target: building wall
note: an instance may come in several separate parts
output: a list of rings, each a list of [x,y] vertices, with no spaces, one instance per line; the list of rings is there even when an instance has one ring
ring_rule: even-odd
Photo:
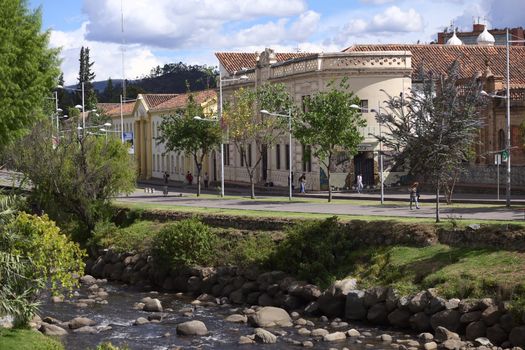
[[[411,84],[411,53],[391,52],[330,54],[320,55],[314,58],[274,65],[265,61],[272,52],[267,49],[261,56],[258,67],[252,72],[247,73],[250,79],[248,82],[227,84],[223,87],[225,101],[231,100],[234,92],[240,87],[252,87],[268,82],[285,84],[298,107],[302,107],[303,98],[328,89],[331,82],[347,78],[350,88],[360,99],[368,101],[368,110],[362,114],[367,121],[367,126],[361,130],[364,140],[360,148],[364,156],[374,160],[373,184],[377,185],[379,180],[377,152],[379,148],[378,142],[372,135],[379,135],[379,126],[375,120],[375,114],[371,110],[380,108],[389,95],[399,96],[400,93],[409,91]],[[303,146],[292,139],[292,169],[294,173],[294,183],[297,184],[297,180],[304,171],[307,179],[307,189],[320,190],[323,186],[322,174],[327,172],[316,158],[311,158],[311,170],[303,165]],[[271,182],[277,186],[288,186],[288,171],[284,163],[286,159],[286,146],[288,142],[288,135],[284,134],[278,142],[281,155],[281,168],[277,168],[276,144],[268,148],[268,170],[266,182]],[[231,144],[230,149],[230,166],[225,166],[226,180],[237,182],[250,182],[246,170],[240,166],[239,152]],[[350,159],[337,166],[332,176],[332,186],[339,188],[349,187],[353,185],[355,177],[352,160]],[[384,169],[385,183],[397,181],[398,176],[388,174],[388,169]],[[256,182],[263,183],[262,177],[260,166],[256,176]],[[256,145],[252,145],[253,153]]]

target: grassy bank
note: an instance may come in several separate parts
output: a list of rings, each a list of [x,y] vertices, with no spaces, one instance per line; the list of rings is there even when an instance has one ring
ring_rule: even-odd
[[[0,328],[0,350],[65,350],[60,341],[59,341],[44,335],[39,332],[33,330],[17,329],[4,329]]]
[[[206,227],[205,244],[212,249],[204,261],[192,260],[203,265],[257,265],[265,270],[276,269],[285,271],[296,277],[325,287],[335,280],[350,276],[358,279],[361,288],[365,288],[378,285],[393,286],[403,294],[409,294],[427,288],[437,288],[442,297],[490,297],[522,303],[525,298],[525,252],[480,248],[455,247],[442,244],[420,247],[413,246],[415,242],[404,244],[368,244],[357,238],[354,230],[364,230],[364,236],[374,235],[371,230],[390,230],[389,234],[399,237],[407,232],[403,225],[380,225],[361,221],[352,228],[343,225],[334,218],[323,220],[314,220],[299,223],[283,231],[261,231]],[[106,247],[112,247],[118,251],[131,251],[148,254],[152,252],[157,234],[173,224],[161,222],[139,220],[118,228],[114,226],[99,227],[93,243]],[[412,224],[409,229],[423,232],[429,226]],[[196,231],[192,228],[188,235],[194,237]],[[175,253],[170,247],[166,247],[172,257]],[[162,245],[168,244],[164,238]]]

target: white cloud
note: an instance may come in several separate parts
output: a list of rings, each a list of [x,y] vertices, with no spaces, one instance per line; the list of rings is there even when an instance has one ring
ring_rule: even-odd
[[[396,0],[361,0],[361,2],[365,3],[369,3],[377,5],[380,5],[388,3],[395,1]]]
[[[55,31],[51,31],[50,45],[53,47],[62,47],[61,53],[62,61],[61,68],[64,73],[64,78],[67,84],[72,84],[77,82],[79,66],[79,60],[80,49],[82,46],[89,47],[90,51],[90,60],[94,62],[93,69],[96,75],[95,80],[105,80],[109,77],[115,78],[122,78],[121,51],[121,46],[117,44],[96,42],[84,39],[85,34],[88,23],[83,23],[79,29],[71,32]],[[135,45],[128,45],[126,48],[126,57],[125,61],[126,69],[126,78],[131,79],[149,73],[150,69],[155,66],[166,62],[162,57],[156,57],[152,51],[146,48]]]
[[[417,11],[412,8],[406,11],[401,10],[398,6],[393,6],[386,9],[383,13],[377,14],[373,17],[368,30],[378,32],[412,32],[421,31],[423,28],[423,18]]]

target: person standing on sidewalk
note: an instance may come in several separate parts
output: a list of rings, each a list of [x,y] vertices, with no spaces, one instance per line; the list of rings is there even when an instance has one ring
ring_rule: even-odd
[[[167,196],[168,194],[168,184],[170,175],[169,174],[166,170],[163,175],[163,181],[164,185],[163,192],[164,196]]]
[[[416,209],[420,209],[419,206],[418,202],[419,196],[419,188],[418,190],[419,183],[415,181],[409,189],[410,201],[410,210],[413,210],[413,203],[415,203],[415,205]]]
[[[362,190],[364,186],[363,185],[362,175],[360,174],[358,174],[356,180],[357,193],[361,193]]]
[[[300,185],[300,193],[305,193],[306,179],[305,173],[304,172],[298,180]]]

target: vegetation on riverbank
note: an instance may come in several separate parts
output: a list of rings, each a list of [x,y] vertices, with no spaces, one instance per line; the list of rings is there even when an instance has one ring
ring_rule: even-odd
[[[0,350],[10,350],[14,349],[19,350],[63,350],[64,348],[60,341],[51,338],[33,330],[23,329],[6,329],[0,328]]]
[[[212,266],[235,265],[256,265],[263,269],[283,270],[297,277],[325,287],[335,280],[350,276],[355,277],[362,288],[378,285],[391,285],[405,295],[427,288],[436,288],[443,297],[493,297],[499,300],[513,300],[516,305],[521,304],[525,297],[525,252],[499,249],[492,247],[465,247],[434,244],[422,246],[432,225],[420,224],[405,224],[393,221],[380,224],[361,221],[343,225],[335,217],[324,220],[303,221],[283,231],[264,231],[212,227],[207,227],[193,219],[178,227],[178,236],[187,236],[203,235],[199,247],[210,247],[211,251],[204,255],[199,255],[202,250],[194,248],[186,249],[183,256],[171,248],[166,250],[172,264],[198,264]],[[135,246],[134,252],[150,254],[159,231],[166,230],[172,232],[174,228],[173,224],[139,220],[135,212],[135,222],[105,234],[97,233],[98,242],[122,252],[129,246]],[[375,236],[374,230],[385,232],[390,241],[385,241],[383,236]],[[514,235],[523,232],[521,227],[510,227]],[[482,228],[486,231],[503,229],[499,226]],[[456,223],[449,223],[449,229],[456,227]],[[367,237],[378,242],[363,241]],[[181,255],[173,260],[173,254]]]

